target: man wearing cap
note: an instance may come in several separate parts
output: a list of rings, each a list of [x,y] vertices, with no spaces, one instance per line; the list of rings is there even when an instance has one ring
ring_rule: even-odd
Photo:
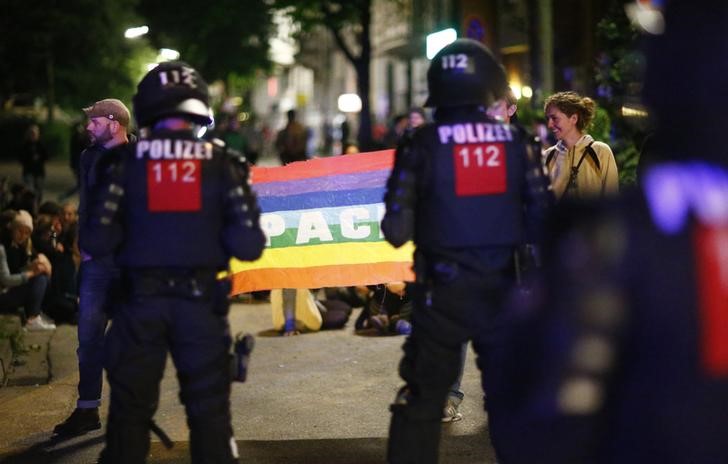
[[[79,395],[76,408],[68,419],[54,428],[54,433],[63,436],[76,436],[101,427],[98,413],[102,388],[103,358],[103,344],[109,314],[118,297],[120,275],[112,256],[92,256],[81,249],[82,260],[79,274],[80,286],[79,294],[80,298],[78,327]],[[92,145],[81,154],[80,174],[79,235],[84,233],[83,223],[88,220],[88,207],[99,195],[101,186],[99,181],[111,164],[115,148],[128,143],[129,139],[127,132],[130,122],[130,112],[119,99],[104,99],[83,110],[88,118],[87,131]]]

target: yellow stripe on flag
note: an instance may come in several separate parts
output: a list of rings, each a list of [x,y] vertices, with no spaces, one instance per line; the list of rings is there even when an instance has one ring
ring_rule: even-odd
[[[386,242],[352,242],[348,243],[327,244],[271,249],[266,249],[261,257],[253,262],[243,262],[236,260],[232,260],[230,270],[234,273],[256,269],[279,268],[298,268],[333,265],[362,264],[384,262],[412,262],[414,249],[414,244],[409,242],[400,248],[396,249]]]

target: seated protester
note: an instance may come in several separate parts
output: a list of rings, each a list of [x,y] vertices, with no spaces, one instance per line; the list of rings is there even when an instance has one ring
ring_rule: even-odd
[[[336,300],[343,301],[351,307],[354,308],[364,307],[367,301],[370,290],[365,286],[352,286],[348,287],[328,287],[324,289],[326,300]]]
[[[408,335],[411,331],[411,318],[412,304],[410,296],[406,293],[406,284],[402,282],[390,282],[390,283],[371,286],[372,290],[369,296],[363,311],[364,315],[359,318],[363,320],[362,328],[375,328],[381,335],[392,334]]]
[[[39,214],[32,237],[33,243],[37,251],[47,256],[51,263],[53,271],[43,304],[46,312],[57,322],[75,323],[78,316],[77,271],[72,248],[67,249],[58,237],[62,236],[62,227],[59,217],[46,214]]]
[[[338,298],[329,298],[325,288],[323,293],[324,299],[314,298],[317,307],[322,317],[322,329],[339,329],[343,328],[351,315],[352,311],[352,305],[346,300]]]
[[[72,254],[76,271],[79,269],[81,259],[80,252],[78,245],[78,236],[79,222],[78,207],[76,203],[68,201],[62,204],[62,210],[63,212],[61,217],[62,227],[62,232],[59,238],[59,242],[63,244],[64,248]]]
[[[17,312],[21,307],[24,311],[23,316],[26,320],[25,326],[27,330],[55,330],[55,324],[44,318],[41,313],[41,305],[45,295],[51,273],[51,264],[45,256],[34,252],[30,238],[33,227],[32,218],[28,212],[20,209],[9,223],[9,232],[4,238],[0,247],[0,312]]]
[[[271,304],[274,329],[284,336],[298,335],[303,331],[316,331],[324,329],[336,329],[343,328],[351,314],[351,306],[342,300],[317,300],[309,289],[276,289],[271,291]]]
[[[78,216],[75,204],[66,204],[63,206],[54,202],[43,202],[39,209],[38,220],[46,216],[51,223],[53,229],[49,231],[51,240],[53,239],[53,248],[63,255],[72,259],[74,266],[74,275],[77,269],[80,258],[80,253],[78,249],[77,239],[78,231]],[[41,249],[41,244],[34,240],[34,245],[38,251],[46,254],[50,258],[49,251]],[[50,240],[46,240],[46,243],[50,244]],[[73,278],[75,286],[75,274]],[[51,261],[53,265],[53,259]]]

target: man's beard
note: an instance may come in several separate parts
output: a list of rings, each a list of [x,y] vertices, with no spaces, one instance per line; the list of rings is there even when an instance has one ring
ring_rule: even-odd
[[[89,133],[90,140],[92,145],[102,145],[112,139],[113,137],[108,126],[107,126],[101,134],[97,136],[90,132]]]

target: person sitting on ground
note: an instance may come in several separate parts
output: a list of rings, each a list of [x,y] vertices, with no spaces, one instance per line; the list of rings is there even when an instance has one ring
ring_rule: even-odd
[[[34,252],[30,238],[33,228],[33,220],[29,213],[23,209],[17,212],[11,211],[3,213],[3,225],[9,224],[9,228],[0,245],[0,312],[17,312],[21,307],[25,312],[20,316],[25,319],[25,328],[32,331],[39,330],[53,330],[57,327],[53,322],[45,318],[41,313],[41,305],[45,295],[51,273],[51,264],[45,256]]]
[[[309,331],[313,332],[324,329],[339,329],[344,327],[352,312],[351,306],[343,300],[335,299],[328,299],[320,300],[314,297],[313,293],[307,289],[276,289],[271,291],[271,304],[274,330],[278,331],[284,336],[292,336],[297,335],[304,331]]]
[[[76,202],[68,201],[62,204],[63,213],[62,218],[63,231],[61,237],[58,238],[66,249],[71,251],[76,269],[78,271],[80,264],[80,251],[78,247],[78,222],[79,218],[78,213],[78,206]]]
[[[363,310],[359,318],[358,329],[374,328],[382,335],[408,335],[411,331],[411,321],[412,301],[406,290],[405,282],[398,281],[385,284],[370,286],[371,290]]]
[[[62,220],[63,211],[60,205],[53,202],[45,202],[39,209],[39,214],[32,237],[35,248],[49,258],[54,271],[51,276],[50,283],[43,305],[50,316],[57,322],[76,323],[78,312],[77,272],[75,257],[72,244],[64,243],[65,233]]]

